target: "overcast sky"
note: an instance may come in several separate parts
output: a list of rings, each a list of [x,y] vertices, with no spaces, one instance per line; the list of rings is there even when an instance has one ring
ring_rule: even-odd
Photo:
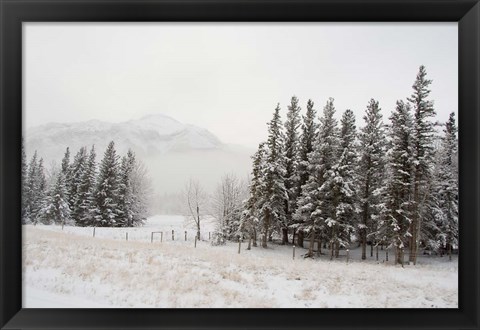
[[[347,108],[352,109],[357,117],[357,127],[363,125],[362,116],[369,99],[373,97],[379,101],[386,118],[395,106],[396,100],[408,97],[420,64],[426,65],[429,79],[433,79],[431,96],[434,101],[439,120],[445,121],[451,111],[458,112],[458,70],[457,23],[189,23],[24,23],[24,124],[27,128],[50,122],[71,122],[95,119],[117,122],[138,118],[148,114],[162,113],[183,122],[207,128],[224,142],[254,147],[266,137],[266,122],[270,120],[277,101],[281,104],[283,119],[291,96],[296,95],[300,100],[303,114],[309,97],[315,102],[315,107],[320,114],[328,97],[334,97],[338,116]]]

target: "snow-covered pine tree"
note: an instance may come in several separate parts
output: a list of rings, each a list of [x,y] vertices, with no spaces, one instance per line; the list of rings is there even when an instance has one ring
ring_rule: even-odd
[[[150,207],[152,192],[151,180],[148,174],[148,171],[145,165],[140,161],[135,158],[133,169],[131,175],[130,184],[132,195],[132,202],[131,207],[132,213],[131,226],[139,226],[144,224],[148,215],[150,214]]]
[[[445,126],[438,157],[438,162],[435,173],[436,183],[434,187],[436,216],[435,221],[436,226],[439,230],[436,239],[440,248],[444,249],[448,252],[450,259],[453,246],[458,246],[458,217],[459,213],[458,206],[458,150],[457,129],[455,121],[455,114],[451,113]]]
[[[309,155],[309,177],[306,184],[302,188],[302,194],[298,201],[297,210],[295,214],[296,220],[302,223],[300,229],[304,230],[310,240],[310,250],[307,256],[312,256],[314,239],[318,237],[320,241],[330,239],[325,230],[325,221],[331,212],[330,204],[325,195],[319,190],[325,182],[327,172],[337,163],[337,159],[339,144],[339,132],[337,120],[334,118],[335,110],[333,98],[329,98],[323,110],[323,115],[320,119],[320,124],[318,133],[313,146],[313,150]],[[321,246],[319,241],[319,247]]]
[[[37,218],[41,223],[46,224],[57,224],[62,225],[69,224],[71,219],[70,216],[70,209],[68,205],[67,198],[67,193],[65,185],[65,178],[61,170],[58,174],[55,184],[51,189],[49,193],[43,202]]]
[[[396,263],[403,263],[404,251],[408,244],[410,237],[409,229],[411,221],[413,158],[413,122],[410,105],[398,100],[397,105],[390,117],[391,125],[388,133],[390,138],[389,149],[387,153],[388,166],[387,171],[386,188],[384,198],[384,206],[381,219],[379,223],[380,229],[378,236],[381,240],[388,243],[387,248],[392,247],[395,249]]]
[[[313,101],[309,100],[308,99],[306,115],[302,117],[303,121],[302,124],[298,155],[299,153],[299,162],[297,166],[297,175],[298,181],[296,182],[297,188],[297,198],[296,202],[298,206],[298,199],[302,194],[302,187],[306,184],[309,177],[309,154],[313,151],[313,147],[318,131],[318,125],[315,121],[316,113]],[[304,233],[302,227],[302,222],[296,221],[294,215],[294,224],[291,226],[298,231],[297,244],[298,246],[303,247]]]
[[[24,215],[25,219],[25,223],[34,223],[41,207],[42,202],[45,196],[46,182],[43,164],[43,159],[38,160],[37,151],[35,151],[29,164],[27,174],[25,192],[25,196],[24,200],[25,206]]]
[[[347,247],[350,242],[350,237],[354,228],[355,208],[357,201],[356,187],[354,183],[357,158],[355,116],[351,110],[346,110],[342,116],[340,138],[335,163],[324,175],[325,181],[320,188],[320,194],[323,198],[321,207],[327,229],[326,233],[328,237],[332,259],[334,255],[338,257],[340,247]]]
[[[249,196],[245,204],[240,224],[240,231],[247,234],[253,241],[253,246],[257,247],[257,233],[261,230],[259,225],[261,221],[259,220],[264,216],[260,211],[262,201],[265,187],[263,175],[263,170],[265,166],[266,158],[266,153],[265,142],[260,143],[256,152],[252,157],[253,161],[252,168],[252,178],[249,187]]]
[[[26,225],[27,221],[27,190],[28,192],[27,180],[28,176],[27,175],[28,168],[27,166],[26,155],[24,145],[24,140],[22,136],[21,145],[21,223]]]
[[[131,227],[133,224],[134,211],[133,209],[135,196],[133,194],[131,181],[133,172],[135,165],[135,156],[133,152],[129,149],[126,156],[122,157],[120,169],[120,177],[118,193],[118,217],[116,225],[124,227]]]
[[[69,189],[67,192],[67,196],[69,207],[70,205],[72,219],[76,222],[79,222],[82,215],[83,210],[81,206],[83,201],[79,199],[78,193],[81,182],[85,168],[87,160],[87,152],[86,147],[81,147],[75,156],[69,170],[70,177],[69,178]]]
[[[71,187],[71,172],[70,155],[70,151],[69,147],[67,147],[61,162],[61,172],[63,173],[65,181],[65,186],[67,193],[67,201],[69,204],[70,209],[72,209],[73,205],[69,203],[70,199],[68,198]]]
[[[376,239],[375,233],[378,228],[378,223],[381,211],[383,191],[385,187],[384,182],[386,155],[386,142],[385,129],[382,118],[381,109],[377,100],[371,99],[368,104],[363,118],[365,122],[365,126],[361,128],[359,136],[360,143],[359,148],[359,159],[357,175],[360,200],[360,215],[357,227],[362,248],[362,260],[366,259],[366,251],[367,241],[371,241],[371,256],[373,256],[373,244]]]
[[[34,202],[36,190],[35,183],[36,185],[35,178],[38,164],[37,155],[37,151],[35,151],[30,161],[28,166],[26,178],[25,193],[23,199],[24,204],[25,202],[24,218],[26,224],[34,222],[35,216],[34,211],[35,207]]]
[[[95,226],[104,227],[113,226],[117,226],[118,214],[119,175],[119,158],[116,153],[114,141],[111,141],[107,147],[100,165],[95,196],[96,200],[96,205]]]
[[[282,244],[288,244],[288,227],[293,224],[292,216],[295,211],[298,195],[298,182],[299,180],[297,168],[299,160],[299,143],[298,130],[300,126],[300,113],[301,109],[298,104],[299,102],[298,97],[292,96],[290,105],[288,107],[286,120],[284,125],[285,129],[284,155],[285,163],[285,188],[288,195],[288,199],[285,208],[285,222],[282,226]]]
[[[37,189],[35,198],[37,204],[40,208],[43,201],[46,196],[47,190],[47,184],[44,166],[43,162],[43,158],[40,158],[39,162],[38,163],[38,167],[36,173],[36,182]]]
[[[75,219],[76,224],[80,226],[89,226],[94,224],[94,218],[96,214],[96,201],[95,197],[96,179],[96,156],[95,147],[92,145],[88,158],[85,163],[84,169],[78,187],[75,202],[76,207],[78,207],[78,214],[76,214]]]
[[[410,228],[411,238],[410,243],[409,260],[415,264],[419,244],[423,213],[425,209],[424,205],[428,194],[429,188],[428,183],[430,180],[433,161],[433,140],[435,133],[435,124],[431,120],[436,114],[432,101],[427,99],[430,93],[429,86],[432,82],[426,78],[427,73],[425,68],[422,64],[419,69],[416,79],[412,87],[414,91],[408,101],[412,104],[414,113],[413,150],[414,163],[413,184],[413,206],[412,219]]]
[[[266,145],[267,151],[265,167],[263,170],[263,174],[265,182],[264,193],[259,204],[261,205],[260,212],[264,215],[261,219],[261,224],[262,230],[261,234],[262,238],[262,247],[267,248],[267,242],[275,230],[278,232],[285,226],[286,221],[285,212],[285,206],[288,200],[287,192],[285,186],[285,165],[283,149],[284,137],[282,133],[282,125],[280,113],[280,107],[278,103],[272,119],[268,124],[268,137]]]

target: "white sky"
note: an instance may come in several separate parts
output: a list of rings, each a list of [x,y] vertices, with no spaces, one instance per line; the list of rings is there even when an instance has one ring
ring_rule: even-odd
[[[24,123],[27,128],[50,122],[70,122],[94,119],[117,122],[141,117],[146,114],[163,113],[183,122],[207,128],[224,142],[254,147],[266,137],[266,123],[270,119],[277,102],[281,103],[283,119],[287,105],[292,95],[299,97],[303,112],[310,97],[320,114],[328,97],[334,97],[338,115],[349,107],[357,115],[357,127],[363,126],[362,115],[370,98],[378,99],[386,117],[395,106],[396,100],[408,97],[420,64],[426,65],[429,79],[433,80],[431,97],[434,101],[439,120],[445,121],[451,111],[458,111],[458,52],[457,23],[24,23]]]

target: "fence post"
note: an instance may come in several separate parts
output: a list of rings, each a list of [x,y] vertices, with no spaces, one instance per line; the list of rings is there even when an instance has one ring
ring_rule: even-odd
[[[379,259],[379,256],[378,245],[376,247],[376,261],[380,260]]]
[[[197,241],[197,237],[195,234],[195,241],[194,246],[196,249]]]
[[[161,242],[163,242],[163,232],[161,232]]]
[[[240,254],[241,246],[241,239],[239,239],[238,253],[239,254]]]
[[[151,234],[151,243],[153,243],[153,231]]]
[[[126,241],[128,241],[128,232],[126,232]]]
[[[172,241],[174,241],[174,230],[172,230]]]
[[[293,261],[295,258],[295,245],[293,245]]]
[[[94,227],[93,230],[93,237],[95,237],[95,231],[96,227]]]
[[[386,251],[386,260],[388,263],[389,258],[388,260],[388,248],[384,251]]]
[[[347,255],[347,265],[349,262],[349,249],[346,249]]]
[[[185,231],[185,241],[187,241],[187,231]]]

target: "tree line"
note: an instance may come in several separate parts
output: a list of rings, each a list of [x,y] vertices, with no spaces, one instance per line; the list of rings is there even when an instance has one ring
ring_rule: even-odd
[[[264,248],[274,237],[281,238],[283,244],[289,243],[289,233],[298,238],[296,244],[303,247],[305,239],[311,241],[308,256],[312,256],[313,241],[318,241],[318,248],[327,247],[331,258],[338,257],[340,248],[349,246],[352,241],[358,241],[362,247],[362,259],[366,259],[367,245],[371,244],[371,255],[375,245],[394,249],[397,262],[402,260],[408,250],[410,261],[415,263],[420,248],[451,252],[452,248],[458,246],[458,176],[457,131],[454,112],[443,126],[443,134],[438,133],[433,101],[429,98],[431,82],[424,66],[420,67],[414,83],[412,95],[405,100],[398,100],[386,125],[379,102],[372,98],[367,104],[361,129],[357,130],[354,113],[350,110],[344,110],[339,123],[335,117],[334,98],[327,99],[318,123],[313,101],[308,100],[305,115],[300,114],[299,100],[294,96],[288,106],[285,123],[281,122],[280,105],[278,104],[268,125],[268,139],[260,144],[252,159],[253,165],[248,197],[243,204],[237,230],[241,236],[250,237],[256,246],[258,239]]]
[[[70,147],[67,147],[59,169],[52,168],[49,180],[47,179],[42,158],[38,156],[36,150],[27,166],[25,152],[22,142],[22,195],[21,218],[23,224],[66,224],[80,226],[115,227],[128,227],[142,225],[146,219],[148,207],[149,188],[146,169],[141,162],[137,161],[133,152],[129,149],[126,155],[120,158],[115,149],[115,143],[111,141],[104,153],[104,157],[97,167],[95,146],[91,146],[89,153],[86,147],[82,147],[70,161]]]

